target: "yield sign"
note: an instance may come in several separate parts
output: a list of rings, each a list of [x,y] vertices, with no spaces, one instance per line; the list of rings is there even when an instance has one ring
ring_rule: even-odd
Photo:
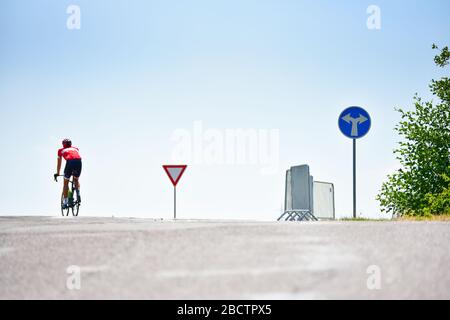
[[[163,167],[169,178],[174,186],[175,188],[187,167],[187,165],[163,165]]]

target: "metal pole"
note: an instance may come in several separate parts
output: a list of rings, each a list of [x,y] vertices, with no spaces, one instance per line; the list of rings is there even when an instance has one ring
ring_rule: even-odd
[[[174,219],[176,219],[176,188],[174,185]]]
[[[356,139],[353,139],[353,218],[356,218]]]

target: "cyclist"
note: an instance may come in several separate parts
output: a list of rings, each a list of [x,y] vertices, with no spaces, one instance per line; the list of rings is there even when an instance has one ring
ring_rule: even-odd
[[[63,148],[58,150],[57,173],[53,175],[55,179],[60,175],[60,171],[62,162],[62,156],[66,161],[64,172],[63,201],[63,208],[68,208],[68,184],[72,175],[73,177],[77,195],[77,200],[81,203],[79,176],[80,178],[82,167],[82,160],[78,148],[72,146],[72,143],[70,139],[64,139],[62,142]]]

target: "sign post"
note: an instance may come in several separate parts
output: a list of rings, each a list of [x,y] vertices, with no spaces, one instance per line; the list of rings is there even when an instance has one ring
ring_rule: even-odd
[[[176,187],[183,174],[187,167],[187,165],[163,165],[163,167],[174,187],[174,219],[176,219]]]
[[[353,139],[353,218],[356,218],[357,213],[356,212],[356,139]]]
[[[369,132],[371,125],[371,120],[370,116],[367,111],[360,107],[352,106],[344,110],[340,115],[338,121],[339,128],[342,133],[347,137],[353,140],[353,217],[356,218],[356,151],[356,140],[365,136]]]

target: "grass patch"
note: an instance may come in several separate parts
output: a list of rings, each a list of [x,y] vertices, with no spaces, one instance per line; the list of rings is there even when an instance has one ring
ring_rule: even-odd
[[[389,219],[382,218],[378,219],[374,219],[361,217],[355,218],[344,218],[338,219],[338,221],[361,222],[376,222],[397,221],[450,221],[450,214],[443,214],[445,215],[441,215],[419,216],[404,216],[399,218]]]
[[[440,215],[420,216],[404,216],[393,220],[396,221],[450,221],[450,214],[445,214],[444,215]]]
[[[343,221],[358,222],[378,222],[387,221],[391,221],[391,219],[375,219],[369,218],[360,217],[356,218],[343,218],[339,219],[339,221]]]

